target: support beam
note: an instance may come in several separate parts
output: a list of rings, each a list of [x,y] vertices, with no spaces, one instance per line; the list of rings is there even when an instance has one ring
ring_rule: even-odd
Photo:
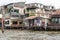
[[[4,26],[3,17],[2,20],[2,33],[4,33]]]

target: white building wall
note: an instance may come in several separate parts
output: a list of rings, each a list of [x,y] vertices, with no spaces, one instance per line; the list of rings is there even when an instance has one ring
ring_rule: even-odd
[[[24,11],[25,7],[24,8],[14,7],[14,9],[19,9],[19,13],[22,15],[24,15]]]
[[[2,18],[2,16],[4,15],[0,14],[0,18]]]
[[[9,26],[7,27],[11,26],[11,20],[10,19],[6,19],[5,21],[9,21],[9,24],[5,24],[5,26]]]

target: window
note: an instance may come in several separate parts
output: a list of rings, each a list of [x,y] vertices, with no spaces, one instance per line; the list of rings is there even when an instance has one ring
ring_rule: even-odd
[[[28,13],[29,11],[29,9],[25,9],[27,10]]]
[[[59,24],[59,19],[58,18],[55,19],[57,24],[58,22]]]
[[[60,22],[60,17],[59,19],[59,24]]]
[[[55,21],[54,17],[51,21],[52,21],[53,24]]]
[[[22,22],[19,22],[19,24],[22,24]]]
[[[5,24],[9,24],[9,21],[5,21]]]
[[[25,14],[26,17],[29,17],[29,14]]]
[[[18,22],[16,21],[12,21],[12,24],[18,24]]]
[[[13,10],[9,10],[12,12],[13,12]]]
[[[14,13],[15,12],[19,13],[19,10],[18,9],[14,9]]]
[[[52,18],[52,23],[59,23],[59,19],[57,18]]]
[[[25,14],[25,10],[24,8],[24,12]]]

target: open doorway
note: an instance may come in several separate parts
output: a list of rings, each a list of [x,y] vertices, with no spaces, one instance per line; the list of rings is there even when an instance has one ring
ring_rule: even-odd
[[[2,23],[0,21],[0,27],[2,27]]]

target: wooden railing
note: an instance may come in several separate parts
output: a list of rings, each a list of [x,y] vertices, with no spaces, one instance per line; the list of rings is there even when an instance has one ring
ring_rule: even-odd
[[[54,29],[60,29],[60,24],[58,23],[50,23],[52,24],[48,24],[47,28]]]

